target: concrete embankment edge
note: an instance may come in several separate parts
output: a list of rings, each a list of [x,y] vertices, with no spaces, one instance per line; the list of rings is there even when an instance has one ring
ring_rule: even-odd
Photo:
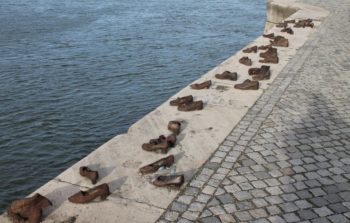
[[[166,127],[169,120],[179,120],[183,122],[183,131],[179,136],[178,145],[168,153],[175,155],[177,171],[185,174],[186,181],[190,180],[197,171],[220,145],[235,126],[260,97],[286,65],[289,60],[317,28],[328,14],[325,10],[318,8],[289,1],[273,1],[273,5],[289,5],[297,6],[299,10],[287,18],[315,18],[315,29],[296,29],[294,35],[286,37],[290,40],[290,48],[279,48],[280,64],[271,66],[272,76],[271,80],[261,82],[261,88],[257,91],[241,91],[234,89],[233,85],[248,78],[248,67],[238,63],[239,57],[248,56],[253,60],[253,67],[260,67],[258,54],[245,54],[240,51],[195,81],[196,83],[211,79],[214,85],[208,90],[195,91],[187,87],[183,89],[170,99],[130,127],[127,133],[113,138],[83,159],[43,186],[36,191],[48,197],[53,203],[53,207],[44,212],[45,222],[61,222],[75,217],[75,222],[91,223],[96,222],[155,222],[170,203],[177,195],[179,191],[156,188],[149,183],[147,178],[141,177],[138,173],[139,167],[163,157],[165,155],[149,153],[141,150],[141,144],[161,134],[168,134]],[[112,194],[105,202],[95,202],[85,205],[76,205],[68,202],[66,198],[79,190],[94,187],[86,180],[81,178],[78,173],[79,167],[85,165],[100,171],[100,183],[109,183]],[[193,94],[196,100],[202,100],[206,103],[204,110],[186,113],[177,111],[174,107],[167,105],[172,98]],[[239,80],[235,82],[216,80],[213,75],[227,70],[239,73]],[[247,46],[269,44],[268,39],[260,37]],[[273,26],[270,31],[280,35],[287,35]],[[276,12],[276,18],[287,19]],[[0,222],[7,222],[3,215]]]

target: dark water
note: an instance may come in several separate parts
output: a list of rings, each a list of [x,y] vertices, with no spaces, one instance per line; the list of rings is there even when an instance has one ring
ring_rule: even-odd
[[[125,132],[130,125],[152,110],[180,89],[234,53],[262,33],[265,17],[265,0],[221,0],[217,1],[201,0],[149,0],[145,1],[135,0],[59,0],[1,0],[0,9],[0,187],[0,212],[12,200],[26,195],[49,180],[115,135]]]

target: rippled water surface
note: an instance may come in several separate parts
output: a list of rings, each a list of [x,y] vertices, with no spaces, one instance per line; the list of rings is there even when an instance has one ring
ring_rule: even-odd
[[[262,33],[265,17],[265,1],[257,0],[221,0],[217,1],[201,0],[98,0],[1,0],[0,9],[0,180],[0,211],[4,210],[11,200],[27,195],[115,135],[125,132],[128,127],[186,85],[234,53]]]

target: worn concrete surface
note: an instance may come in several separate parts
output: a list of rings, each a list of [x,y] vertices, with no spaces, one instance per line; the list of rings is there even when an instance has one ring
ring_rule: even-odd
[[[268,89],[237,125],[200,171],[163,214],[158,222],[235,222],[276,223],[292,222],[315,223],[350,223],[350,47],[350,1],[344,0],[330,1],[308,0],[304,2],[323,7],[331,12],[320,28],[297,53]]]
[[[194,82],[199,82],[210,79],[213,81],[213,86],[207,90],[196,91],[186,87],[172,98],[192,94],[196,99],[205,101],[205,107],[203,111],[189,112],[180,112],[168,105],[168,101],[130,127],[127,134],[117,136],[106,143],[82,160],[36,191],[46,196],[54,203],[54,207],[44,212],[45,222],[61,222],[74,217],[76,222],[88,223],[129,222],[154,222],[159,218],[179,192],[177,191],[157,188],[148,183],[147,178],[141,177],[138,173],[138,168],[163,157],[163,155],[145,152],[141,148],[142,143],[161,134],[168,134],[166,127],[168,120],[182,120],[185,126],[179,137],[178,145],[168,153],[176,156],[177,172],[185,173],[186,182],[190,180],[202,165],[210,158],[206,164],[215,168],[219,167],[218,163],[225,165],[230,161],[233,166],[241,153],[233,151],[227,156],[227,150],[235,144],[234,138],[229,139],[232,135],[225,140],[237,123],[244,123],[247,116],[258,122],[262,121],[262,117],[246,114],[248,110],[257,112],[256,107],[271,90],[277,87],[286,87],[287,85],[278,81],[280,72],[284,73],[286,66],[298,51],[312,34],[319,29],[322,20],[327,16],[327,12],[313,6],[292,15],[291,18],[315,18],[315,28],[295,29],[295,34],[291,35],[279,32],[278,28],[272,28],[271,32],[286,36],[290,42],[290,48],[279,48],[280,63],[272,66],[272,80],[261,82],[261,88],[257,91],[241,91],[233,88],[234,84],[239,83],[248,78],[247,67],[238,63],[238,59],[247,55],[253,59],[253,67],[262,65],[258,62],[258,54],[246,54],[239,52]],[[77,205],[69,203],[66,198],[80,189],[92,188],[91,184],[79,176],[78,168],[83,165],[99,170],[101,177],[100,183],[109,183],[112,193],[105,202],[95,202],[85,205]],[[216,180],[203,181],[204,177],[202,181],[195,178],[183,193],[197,193],[201,190],[210,194],[217,190]],[[236,82],[218,80],[213,77],[215,74],[226,70],[237,71],[240,79]],[[248,45],[268,45],[268,39],[260,37]],[[221,178],[227,175],[225,168],[229,166],[224,166],[214,171],[224,171],[213,175],[217,178]],[[172,217],[182,215],[184,219],[192,219],[191,213],[172,212]],[[182,195],[175,202],[191,203],[193,198]],[[307,54],[298,57],[300,63],[304,62]],[[0,216],[0,222],[7,222],[6,217]],[[222,163],[224,155],[227,162]],[[210,181],[214,187],[208,187]],[[311,47],[307,44],[303,49]],[[219,146],[219,150],[211,156]],[[254,124],[254,129],[260,125]],[[242,145],[239,152],[244,150]]]

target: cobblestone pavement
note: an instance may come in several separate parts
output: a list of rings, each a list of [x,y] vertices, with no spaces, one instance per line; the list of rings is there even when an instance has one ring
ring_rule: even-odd
[[[170,205],[158,222],[252,222],[261,223],[276,222],[335,223],[350,222],[350,36],[350,1],[319,1],[305,1],[331,10],[331,14],[319,29],[298,52],[270,87],[250,110],[188,185]]]

